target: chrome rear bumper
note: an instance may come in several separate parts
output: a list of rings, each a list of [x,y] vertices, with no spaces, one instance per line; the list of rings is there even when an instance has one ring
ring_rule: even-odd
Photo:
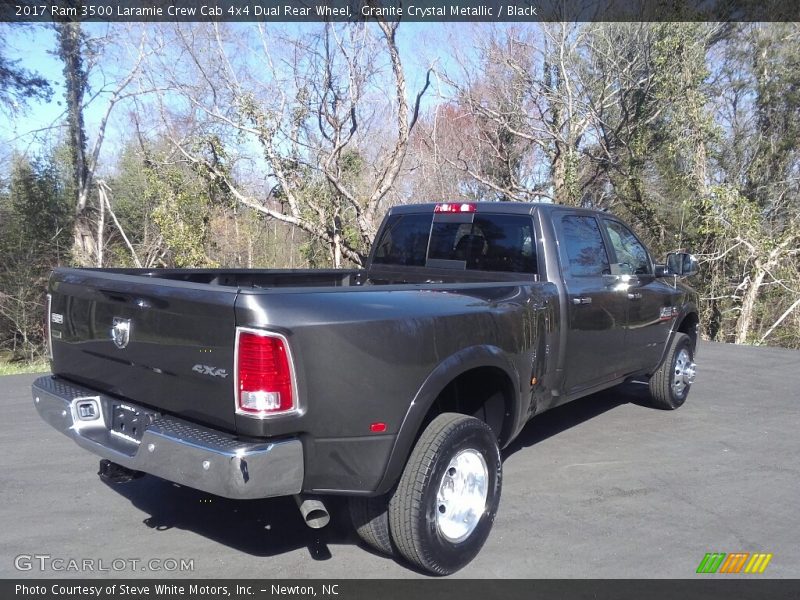
[[[36,380],[32,387],[34,404],[43,420],[87,450],[130,469],[141,471],[187,486],[228,498],[250,499],[297,494],[301,492],[304,475],[303,447],[299,439],[292,438],[271,442],[256,443],[239,441],[235,436],[166,415],[155,416],[145,427],[140,442],[111,431],[112,406],[117,400],[53,376],[45,376]],[[124,402],[130,409],[147,410],[128,402]]]

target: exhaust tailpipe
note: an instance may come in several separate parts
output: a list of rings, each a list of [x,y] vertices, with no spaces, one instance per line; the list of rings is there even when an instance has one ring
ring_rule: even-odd
[[[330,514],[322,501],[316,497],[299,495],[293,495],[306,524],[310,527],[316,529],[324,527],[330,522]]]

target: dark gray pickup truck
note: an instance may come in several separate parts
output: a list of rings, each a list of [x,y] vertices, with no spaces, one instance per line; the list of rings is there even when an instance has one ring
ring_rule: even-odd
[[[246,499],[293,495],[310,526],[323,526],[329,520],[325,497],[346,495],[356,530],[366,543],[383,553],[397,553],[425,571],[444,575],[463,567],[477,554],[489,534],[499,505],[502,468],[500,452],[535,414],[632,378],[648,378],[653,405],[670,410],[682,405],[694,379],[698,318],[695,294],[681,279],[696,272],[697,263],[690,254],[674,253],[657,266],[631,229],[608,213],[543,204],[460,203],[411,205],[391,209],[382,224],[366,270],[207,270],[55,269],[49,283],[47,326],[52,374],[33,383],[34,404],[45,421],[103,459],[100,474],[116,482],[146,473],[225,497]]]

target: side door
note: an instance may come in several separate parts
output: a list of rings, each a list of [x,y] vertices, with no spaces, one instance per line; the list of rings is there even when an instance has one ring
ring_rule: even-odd
[[[618,287],[621,294],[628,302],[628,313],[626,339],[626,355],[624,359],[628,372],[649,368],[655,365],[660,358],[664,343],[668,337],[673,315],[673,293],[671,287],[655,277],[654,266],[645,246],[626,225],[615,219],[604,217],[602,219],[612,256],[611,272],[620,277]]]
[[[559,255],[567,299],[566,311],[568,316],[564,365],[564,390],[567,395],[621,376],[624,365],[624,342],[627,319],[627,298],[614,290],[610,259],[600,223],[595,214],[563,211],[553,213],[559,240]]]

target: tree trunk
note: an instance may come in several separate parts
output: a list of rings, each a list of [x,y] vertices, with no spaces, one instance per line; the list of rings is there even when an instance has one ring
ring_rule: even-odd
[[[79,265],[91,265],[95,262],[97,246],[87,213],[88,189],[88,171],[86,159],[86,141],[83,111],[83,100],[87,82],[87,76],[83,62],[82,48],[83,44],[80,21],[68,21],[57,25],[57,30],[59,45],[59,56],[64,65],[63,69],[67,110],[68,136],[68,148],[72,171],[75,197],[75,211],[76,215],[74,229],[73,258]]]
[[[241,243],[240,230],[238,216],[238,211],[235,207],[233,216],[234,224],[235,242],[234,246],[236,266],[241,269],[242,264]],[[227,221],[226,223],[226,231],[227,229]],[[227,236],[227,230],[226,233]]]
[[[556,151],[553,157],[552,163],[553,193],[556,202],[560,204],[569,204],[565,194],[566,180],[566,172],[565,157],[560,144],[556,141]]]
[[[105,217],[105,203],[101,196],[99,203],[99,214],[97,226],[97,247],[96,251],[97,263],[97,268],[103,268],[103,262],[104,239]]]
[[[743,344],[747,342],[747,338],[753,319],[757,297],[761,286],[767,272],[758,263],[756,266],[756,274],[746,291],[743,299],[740,314],[736,324],[735,335],[735,343],[739,344]]]
[[[580,198],[575,187],[576,174],[575,170],[576,160],[576,152],[572,145],[561,141],[555,142],[556,150],[553,160],[552,170],[553,174],[554,196],[557,203],[566,205],[575,206],[580,205]]]
[[[333,254],[333,263],[334,268],[341,268],[342,256],[342,245],[340,232],[336,231],[333,235],[333,242],[332,246]]]
[[[92,221],[86,211],[76,215],[74,226],[73,255],[73,261],[79,265],[87,265],[91,266],[95,261],[97,254],[97,245],[95,236],[95,232]]]

